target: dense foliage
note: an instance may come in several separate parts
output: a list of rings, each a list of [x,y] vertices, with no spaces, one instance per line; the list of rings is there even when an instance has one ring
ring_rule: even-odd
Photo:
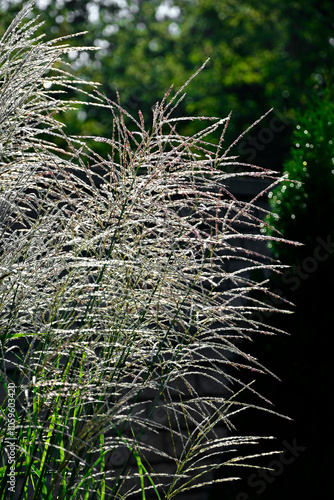
[[[187,95],[179,108],[178,114],[196,115],[225,116],[233,109],[234,116],[227,136],[234,139],[238,131],[250,124],[270,108],[275,107],[281,126],[274,127],[272,136],[247,136],[235,151],[245,160],[259,162],[279,169],[289,146],[289,134],[294,125],[294,110],[306,106],[314,86],[321,87],[326,80],[330,79],[333,65],[333,4],[330,0],[282,2],[267,0],[260,2],[253,0],[130,0],[126,1],[110,0],[38,0],[36,9],[46,22],[45,33],[48,38],[88,30],[84,43],[102,47],[96,54],[74,51],[69,55],[72,68],[79,74],[102,84],[102,91],[113,101],[116,97],[116,89],[121,93],[123,106],[135,114],[140,108],[146,119],[150,119],[153,105],[172,83],[178,88],[210,57],[209,65],[187,89]],[[69,131],[80,130],[84,133],[107,135],[110,127],[110,117],[107,112],[83,109],[66,120]],[[0,28],[2,32],[22,3],[11,0],[1,0],[0,5],[1,15]],[[198,130],[197,124],[187,123],[183,132],[191,134]],[[269,119],[262,126],[270,128]]]
[[[307,246],[295,250],[295,256],[283,246],[278,243],[270,244],[275,248],[276,254],[291,260],[291,264],[299,262],[303,256],[308,255],[316,244],[319,237],[325,238],[332,234],[334,206],[334,107],[331,89],[327,89],[322,95],[315,95],[304,114],[298,113],[297,124],[293,136],[293,145],[289,156],[283,166],[283,171],[287,178],[286,182],[269,195],[270,204],[273,214],[267,219],[272,224],[276,218],[275,227],[288,238],[293,237],[302,242]]]

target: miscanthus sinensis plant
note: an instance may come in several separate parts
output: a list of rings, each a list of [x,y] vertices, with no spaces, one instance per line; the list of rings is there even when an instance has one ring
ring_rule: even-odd
[[[269,239],[260,230],[264,214],[253,202],[238,201],[227,189],[231,177],[266,178],[270,189],[280,181],[275,172],[238,162],[222,142],[229,119],[207,119],[209,124],[191,138],[177,133],[179,119],[172,115],[182,96],[184,88],[172,95],[170,90],[154,108],[152,122],[147,128],[141,114],[134,119],[116,102],[110,102],[91,87],[92,105],[109,108],[112,124],[109,138],[68,137],[55,115],[76,105],[61,93],[80,84],[61,65],[61,57],[71,49],[64,39],[46,42],[37,34],[38,20],[23,21],[33,4],[29,4],[12,23],[0,42],[0,310],[2,403],[1,418],[1,498],[17,499],[170,498],[213,480],[213,470],[225,466],[224,480],[235,479],[227,465],[254,465],[253,455],[242,454],[242,445],[258,443],[260,436],[240,436],[233,425],[233,415],[252,407],[272,411],[243,373],[267,371],[258,361],[242,350],[244,341],[259,333],[272,335],[276,331],[256,320],[253,311],[266,308],[267,284],[251,280],[251,270],[279,270],[279,265],[243,243]],[[197,381],[202,378],[221,388],[215,395],[199,393]],[[94,153],[93,140],[105,142],[105,159]],[[207,141],[207,136],[221,128],[221,139],[216,145]],[[243,394],[253,390],[254,404],[243,402]]]

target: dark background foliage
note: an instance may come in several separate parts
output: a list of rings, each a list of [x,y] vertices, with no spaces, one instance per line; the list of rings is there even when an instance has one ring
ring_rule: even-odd
[[[288,183],[274,193],[270,200],[272,208],[281,220],[271,219],[286,238],[298,240],[306,244],[302,247],[276,245],[273,253],[293,268],[271,280],[279,295],[295,304],[295,314],[283,318],[269,317],[268,321],[290,332],[290,337],[281,335],[259,343],[258,352],[252,346],[252,351],[284,381],[263,380],[264,391],[275,404],[275,409],[292,417],[293,421],[282,421],[276,417],[264,418],[254,411],[254,431],[276,435],[286,453],[274,465],[276,472],[258,478],[245,473],[243,483],[216,486],[211,498],[275,500],[283,498],[323,498],[327,497],[330,474],[329,460],[332,441],[330,424],[332,385],[331,359],[333,326],[332,311],[333,298],[334,184],[334,162],[333,137],[334,117],[331,85],[333,74],[334,34],[334,3],[330,0],[318,0],[281,2],[277,0],[165,0],[55,0],[39,0],[36,7],[45,23],[45,36],[51,38],[87,30],[82,38],[73,41],[73,50],[69,58],[72,69],[85,79],[99,81],[103,93],[113,101],[119,91],[123,106],[135,115],[142,109],[146,121],[150,119],[152,107],[173,82],[177,90],[206,59],[210,58],[208,65],[189,86],[178,114],[225,116],[233,109],[227,143],[272,107],[275,111],[239,142],[234,151],[242,160],[289,172],[290,179],[300,181],[292,186]],[[66,116],[67,132],[108,136],[111,125],[110,114],[82,107]],[[0,0],[0,35],[23,4],[9,0]],[[75,45],[81,43],[103,47],[99,52],[76,53]],[[190,134],[196,130],[196,121],[183,126]],[[296,443],[294,459],[286,444]],[[242,434],[242,417],[239,424]]]

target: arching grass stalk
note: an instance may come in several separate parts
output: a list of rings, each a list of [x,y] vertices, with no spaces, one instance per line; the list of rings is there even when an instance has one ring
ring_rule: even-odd
[[[8,492],[8,426],[7,397],[3,398],[0,425],[2,435],[0,491],[12,499],[48,498],[67,499],[148,498],[149,494],[169,500],[190,489],[213,481],[212,472],[220,467],[242,465],[257,454],[243,456],[239,449],[258,442],[258,436],[239,436],[233,424],[234,415],[250,408],[272,411],[267,397],[260,395],[252,381],[255,373],[271,373],[248,353],[247,342],[258,336],[280,333],[257,319],[255,311],[268,310],[265,278],[254,279],[251,272],[279,272],[281,265],[266,255],[265,244],[270,238],[261,231],[267,210],[258,205],[259,197],[281,180],[277,172],[236,161],[223,142],[230,116],[224,119],[200,117],[204,128],[193,136],[182,136],[178,125],[186,119],[172,116],[183,95],[184,87],[172,95],[172,87],[154,108],[149,133],[140,112],[138,121],[122,108],[120,99],[113,103],[92,88],[90,105],[110,109],[111,137],[68,137],[55,116],[75,106],[62,92],[84,84],[67,72],[61,62],[70,48],[62,39],[47,43],[35,33],[39,24],[34,20],[23,23],[33,1],[11,25],[0,44],[0,288],[1,380],[6,395],[9,382],[16,381],[15,464],[17,492]],[[238,200],[227,188],[231,179],[265,180],[266,184],[250,202]],[[94,141],[105,144],[105,156],[94,153]],[[209,143],[208,136],[221,129],[218,144]],[[158,460],[166,466],[162,473],[154,468]],[[203,384],[215,389],[203,394]],[[171,446],[164,448],[160,435]]]

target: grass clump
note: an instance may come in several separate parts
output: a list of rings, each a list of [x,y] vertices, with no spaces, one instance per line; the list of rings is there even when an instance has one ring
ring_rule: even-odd
[[[248,298],[254,290],[268,296],[267,284],[250,279],[250,270],[278,270],[278,264],[244,244],[247,240],[256,243],[269,238],[260,232],[264,214],[254,201],[238,201],[226,188],[234,177],[265,178],[271,187],[281,181],[275,172],[237,162],[222,145],[229,119],[211,118],[202,131],[191,137],[179,135],[173,112],[183,97],[183,88],[171,97],[171,89],[154,109],[152,123],[147,128],[140,113],[135,120],[120,105],[91,90],[92,105],[109,109],[112,125],[109,138],[69,137],[55,115],[76,105],[61,93],[79,84],[61,65],[61,56],[70,50],[63,39],[45,43],[36,33],[39,21],[22,22],[32,6],[31,2],[8,28],[0,43],[0,113],[1,259],[0,284],[1,378],[4,396],[1,417],[1,494],[10,499],[145,498],[149,495],[168,499],[213,480],[209,473],[220,467],[248,463],[248,456],[240,456],[241,445],[258,443],[258,436],[239,436],[233,425],[233,415],[250,407],[265,408],[267,404],[243,373],[268,371],[255,359],[242,350],[243,342],[255,333],[271,334],[275,331],[253,319],[253,311],[265,307],[265,300]],[[217,395],[202,395],[197,382],[200,377],[220,388]],[[7,413],[13,383],[15,387],[15,432]],[[243,403],[242,394],[250,389],[261,403]],[[208,135],[221,128],[221,139],[217,145],[207,141]],[[94,152],[93,142],[105,142],[105,157]],[[11,465],[15,465],[15,488],[11,490]],[[8,453],[12,437],[15,443],[15,455]],[[167,449],[160,438],[167,435],[170,445]],[[163,471],[154,465],[163,462]],[[234,479],[227,473],[225,480]]]

